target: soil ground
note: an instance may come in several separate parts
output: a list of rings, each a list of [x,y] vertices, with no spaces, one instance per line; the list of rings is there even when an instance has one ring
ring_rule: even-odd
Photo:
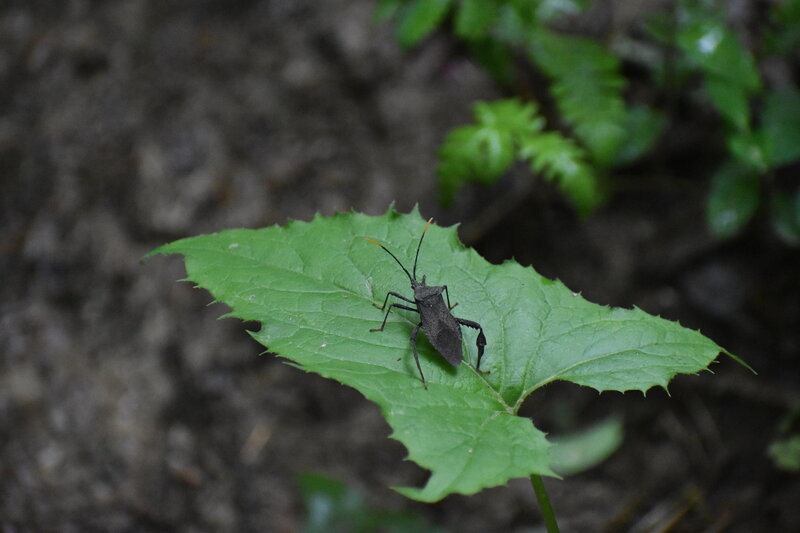
[[[249,325],[222,319],[207,293],[176,282],[185,275],[179,258],[139,261],[153,247],[176,238],[233,227],[258,227],[351,209],[379,215],[392,203],[403,212],[416,205],[442,225],[462,222],[461,237],[494,263],[513,257],[598,303],[640,307],[700,330],[759,369],[756,377],[724,358],[711,373],[677,378],[669,390],[639,395],[602,394],[565,384],[544,389],[524,408],[541,429],[557,432],[581,427],[613,414],[625,419],[625,441],[618,453],[596,469],[547,484],[564,531],[800,531],[800,476],[776,470],[766,453],[790,407],[800,404],[800,254],[772,237],[763,216],[739,238],[721,243],[706,234],[703,210],[714,153],[696,142],[708,132],[676,130],[668,157],[682,157],[691,173],[649,179],[661,169],[644,168],[620,177],[610,202],[590,218],[578,221],[558,195],[519,170],[490,189],[468,188],[448,210],[436,203],[435,150],[447,130],[468,120],[471,101],[502,96],[493,82],[441,35],[405,53],[393,41],[392,26],[372,22],[374,2],[366,0],[281,1],[5,0],[0,7],[0,498],[0,532],[141,531],[300,532],[306,517],[296,476],[307,471],[333,476],[365,491],[371,505],[412,512],[449,532],[534,531],[539,521],[530,486],[522,479],[471,497],[453,496],[431,506],[408,501],[387,487],[423,483],[426,474],[408,462],[376,408],[353,391],[265,356],[244,331]]]

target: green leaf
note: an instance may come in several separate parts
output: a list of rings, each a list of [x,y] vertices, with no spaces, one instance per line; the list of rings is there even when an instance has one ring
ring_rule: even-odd
[[[785,56],[791,55],[800,45],[800,0],[785,0],[774,4],[769,14],[772,23],[764,35],[764,41],[768,50],[776,55]]]
[[[179,240],[156,249],[150,254],[183,254],[188,278],[231,308],[228,316],[261,323],[261,329],[251,334],[257,341],[304,370],[326,376],[356,389],[380,407],[396,438],[408,448],[408,458],[432,473],[424,488],[399,488],[404,495],[423,501],[436,501],[452,493],[472,494],[484,488],[504,484],[511,478],[553,474],[544,433],[517,413],[527,395],[555,380],[564,380],[602,390],[641,390],[666,385],[676,373],[698,373],[717,357],[721,348],[697,332],[638,310],[615,309],[590,303],[558,282],[545,279],[532,270],[511,261],[493,266],[458,242],[455,229],[430,226],[420,253],[418,270],[432,284],[447,284],[456,315],[482,323],[488,342],[481,373],[475,370],[475,331],[464,329],[464,364],[452,368],[420,337],[418,352],[430,389],[423,389],[411,353],[408,336],[420,317],[409,311],[392,312],[383,332],[372,332],[384,315],[376,307],[390,289],[411,296],[408,278],[385,252],[364,239],[377,239],[409,267],[425,223],[417,211],[405,216],[391,210],[379,218],[352,213],[256,230],[234,230]]]
[[[609,418],[587,429],[566,435],[554,437],[551,440],[553,447],[551,455],[551,465],[554,471],[563,476],[575,474],[589,469],[603,462],[615,452],[621,444],[623,439],[623,430],[622,421],[617,418]]]
[[[760,200],[760,184],[758,175],[748,168],[734,162],[728,162],[717,171],[712,180],[712,188],[708,199],[707,216],[709,227],[714,234],[722,238],[729,237],[738,232],[752,217],[756,211]]]
[[[732,83],[726,78],[721,77],[710,74],[705,78],[705,90],[713,104],[723,117],[731,123],[736,128],[740,130],[745,130],[749,129],[750,117],[747,92],[740,86]]]
[[[616,156],[615,164],[625,164],[633,162],[647,153],[653,146],[664,131],[667,121],[663,113],[644,106],[634,106],[627,111],[624,127],[626,138]]]
[[[726,140],[728,149],[732,155],[736,157],[737,161],[747,168],[756,173],[765,173],[768,169],[764,144],[763,140],[756,134],[749,130],[744,130],[731,133]]]
[[[488,102],[477,102],[474,107],[474,112],[476,120],[479,124],[488,129],[501,130],[506,131],[513,136],[518,137],[541,130],[544,121],[537,116],[537,106],[532,102],[523,103],[516,99],[507,99]]]
[[[771,193],[771,205],[770,213],[773,226],[778,235],[785,241],[790,244],[795,245],[800,244],[800,189],[793,194],[777,191]]]
[[[778,468],[791,472],[800,472],[800,435],[793,435],[791,437],[773,442],[770,446],[769,450],[769,454]]]
[[[610,164],[616,156],[626,135],[623,125],[626,119],[626,111],[621,92],[626,82],[619,71],[619,59],[595,41],[579,37],[557,34],[540,28],[533,34],[530,49],[531,58],[553,81],[551,91],[565,120],[574,130],[575,134],[588,148],[596,162],[602,166]]]
[[[363,494],[356,489],[337,480],[313,473],[304,473],[299,476],[299,483],[302,491],[306,512],[305,533],[372,533],[378,531],[390,533],[433,533],[438,531],[419,517],[411,514],[370,507],[365,503]]]
[[[518,158],[526,160],[534,172],[555,183],[571,200],[581,215],[587,215],[601,200],[597,180],[591,167],[585,162],[586,154],[585,150],[558,132],[541,133],[544,121],[537,113],[535,104],[531,102],[524,104],[515,99],[488,102],[479,102],[473,107],[477,124],[457,128],[448,134],[439,153],[440,161],[439,173],[442,197],[445,202],[450,201],[458,187],[466,181],[481,181],[487,183],[494,181]]]
[[[503,43],[496,39],[488,37],[487,38],[470,40],[467,44],[472,55],[488,72],[498,83],[504,86],[509,86],[513,83],[516,73],[516,66],[514,58],[509,48]]]
[[[495,21],[500,11],[500,4],[495,0],[462,0],[455,17],[455,34],[463,38],[474,39],[484,37]]]
[[[752,55],[744,49],[733,32],[720,20],[691,10],[690,22],[680,29],[677,39],[677,44],[697,66],[707,73],[738,87],[749,96],[761,89],[761,80]]]
[[[761,128],[758,133],[762,138],[767,161],[771,166],[780,166],[800,159],[800,90],[794,88],[768,92],[765,96]]]
[[[409,5],[400,10],[400,18],[397,37],[400,45],[407,48],[413,46],[425,37],[442,22],[450,7],[451,0],[412,0]]]
[[[528,160],[533,171],[554,182],[572,201],[581,216],[586,215],[597,206],[602,198],[598,190],[597,180],[591,167],[585,163],[585,152],[571,140],[556,132],[547,132],[536,135],[529,135],[522,140],[520,150],[520,156],[524,159]]]
[[[489,102],[478,102],[473,106],[476,124],[456,128],[448,133],[439,152],[440,165],[438,169],[443,202],[450,202],[458,187],[465,182],[472,181],[492,182],[505,172],[513,162],[516,156],[516,148],[520,138],[540,130],[544,121],[536,115],[536,106],[532,103],[524,104],[514,99]]]
[[[453,129],[447,135],[438,153],[440,164],[438,168],[442,201],[447,204],[451,201],[459,187],[464,183],[470,181],[481,181],[487,183],[495,180],[508,169],[514,159],[514,150],[513,139],[507,131],[485,128],[478,125],[470,125]]]
[[[506,4],[502,9],[496,25],[492,31],[492,36],[505,43],[510,46],[516,46],[527,43],[531,32],[541,26],[542,22],[538,14],[538,9],[541,4],[537,4],[526,0],[506,0]]]

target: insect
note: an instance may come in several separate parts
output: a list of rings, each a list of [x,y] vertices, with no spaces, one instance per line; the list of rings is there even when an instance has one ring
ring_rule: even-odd
[[[420,282],[416,277],[417,262],[424,237],[433,219],[431,217],[424,228],[417,247],[413,268],[411,273],[394,254],[380,243],[368,238],[366,240],[381,247],[385,251],[397,262],[409,278],[414,295],[413,300],[393,291],[389,291],[381,308],[375,304],[381,311],[387,309],[381,327],[370,329],[371,332],[383,331],[390,312],[394,308],[412,311],[420,314],[420,322],[413,328],[410,339],[414,357],[424,388],[427,389],[427,383],[420,365],[416,344],[416,339],[420,329],[424,329],[427,338],[436,351],[453,366],[457,367],[462,359],[462,336],[460,325],[479,330],[476,342],[478,353],[476,369],[480,372],[480,364],[486,344],[486,339],[481,325],[477,322],[453,316],[451,310],[458,304],[450,305],[448,286],[428,286],[424,274]],[[386,309],[390,295],[414,305],[414,307],[394,302]],[[442,297],[443,292],[447,301]]]

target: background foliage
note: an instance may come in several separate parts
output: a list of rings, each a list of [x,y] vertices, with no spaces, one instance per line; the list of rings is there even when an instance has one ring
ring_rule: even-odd
[[[610,36],[604,41],[557,30],[561,22],[587,8],[588,2],[575,0],[530,2],[513,0],[382,0],[378,9],[379,16],[396,18],[398,43],[406,47],[417,45],[440,25],[466,43],[478,61],[512,92],[520,92],[526,72],[536,71],[549,81],[547,94],[525,95],[524,103],[515,100],[477,103],[474,108],[475,124],[454,129],[445,139],[440,153],[441,198],[449,203],[460,186],[467,181],[494,182],[518,159],[528,163],[533,174],[554,182],[583,216],[602,203],[605,189],[613,186],[613,171],[647,155],[663,135],[669,135],[668,115],[660,104],[678,92],[701,88],[692,104],[698,110],[710,104],[720,120],[719,140],[728,150],[710,180],[708,226],[718,237],[729,237],[742,229],[756,214],[764,196],[775,231],[790,244],[800,242],[800,186],[781,172],[800,160],[800,92],[796,83],[786,79],[767,84],[756,66],[757,60],[796,54],[800,22],[800,1],[773,2],[767,13],[768,27],[746,48],[735,30],[726,23],[726,3],[710,0],[677,2],[671,12],[652,14],[648,23],[648,35],[634,41],[630,36]],[[647,79],[637,78],[636,84],[646,83],[650,101],[639,101],[625,92],[631,85],[623,72],[623,61],[649,70]],[[556,113],[545,121],[534,102],[546,98],[554,101]]]

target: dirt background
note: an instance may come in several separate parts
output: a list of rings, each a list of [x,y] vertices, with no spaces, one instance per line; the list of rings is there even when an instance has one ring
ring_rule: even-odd
[[[490,189],[467,188],[449,210],[436,203],[435,150],[447,129],[469,121],[469,103],[503,93],[443,35],[405,53],[394,43],[391,25],[372,22],[373,1],[143,0],[85,1],[4,0],[0,6],[0,510],[2,533],[124,531],[301,532],[305,514],[296,475],[308,471],[331,475],[365,491],[370,504],[415,513],[446,531],[535,531],[540,523],[529,484],[522,480],[469,497],[453,496],[433,506],[408,501],[386,487],[423,483],[427,474],[408,462],[376,408],[353,391],[265,356],[236,320],[217,321],[222,306],[208,306],[209,295],[174,281],[185,275],[179,258],[139,260],[151,248],[176,238],[233,227],[258,227],[350,209],[381,214],[392,201],[403,212],[417,204],[441,224],[462,223],[462,238],[494,263],[513,256],[599,303],[642,307],[704,332],[758,369],[758,377],[725,359],[710,373],[676,379],[669,390],[640,395],[598,394],[565,383],[540,392],[525,408],[541,429],[557,432],[586,425],[614,413],[625,419],[626,439],[618,453],[598,468],[548,485],[563,531],[800,531],[800,477],[776,470],[765,453],[792,405],[800,404],[800,255],[770,234],[764,213],[741,237],[722,243],[706,234],[703,210],[709,172],[720,158],[718,122],[700,108],[685,108],[655,158],[615,176],[616,192],[605,207],[587,220],[577,220],[558,195],[520,170]],[[633,26],[656,2],[636,2],[632,11],[597,9],[585,20],[595,33]],[[744,28],[754,11],[736,2]]]

